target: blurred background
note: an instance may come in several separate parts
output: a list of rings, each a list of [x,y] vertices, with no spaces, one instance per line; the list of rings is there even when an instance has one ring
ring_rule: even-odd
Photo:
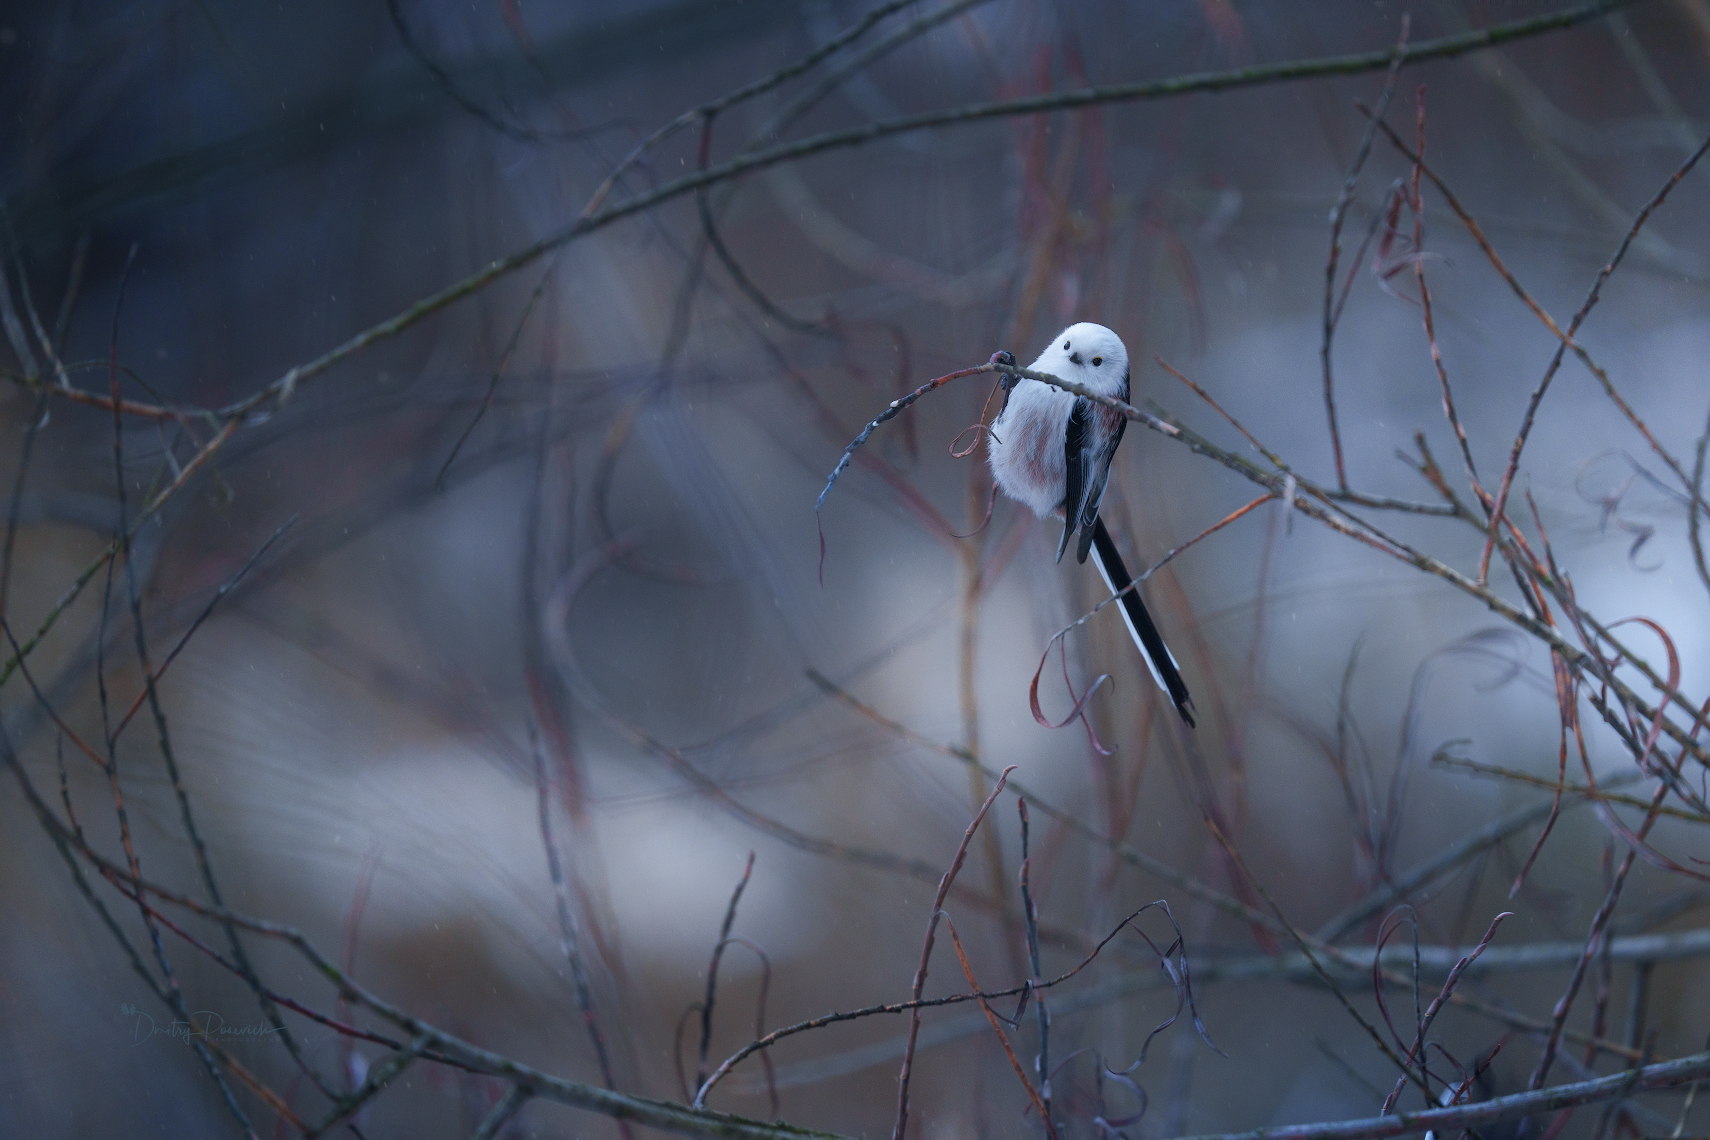
[[[1197,731],[1175,721],[1110,608],[1069,634],[1038,679],[1041,711],[1056,722],[1102,673],[1084,728],[1037,724],[1028,689],[1054,634],[1105,596],[1091,567],[1054,563],[1057,529],[1000,497],[991,510],[983,450],[957,459],[993,390],[988,374],[952,382],[876,432],[815,519],[814,496],[860,426],[906,390],[1007,348],[1027,362],[1067,323],[1104,322],[1129,345],[1133,392],[1235,452],[1259,453],[1155,358],[1183,371],[1306,478],[1335,482],[1320,363],[1330,221],[1386,77],[1379,71],[921,130],[773,166],[616,223],[509,274],[253,415],[136,536],[127,569],[97,573],[4,688],[4,730],[34,785],[114,860],[122,851],[109,775],[71,740],[102,741],[142,692],[127,575],[157,663],[217,598],[158,686],[173,758],[228,905],[297,928],[374,992],[445,1030],[554,1073],[671,1100],[695,1080],[710,957],[753,853],[718,974],[710,1066],[767,1028],[908,996],[937,882],[989,784],[969,753],[1078,823],[1033,810],[1028,867],[1047,978],[1070,968],[1134,909],[1165,899],[1185,941],[1209,1048],[1183,1017],[1129,1070],[1177,997],[1133,931],[1051,995],[1054,1115],[1069,1135],[1155,1137],[1375,1114],[1396,1073],[1332,995],[1273,956],[1288,942],[1123,856],[1112,841],[1269,912],[1204,822],[1210,814],[1293,923],[1323,933],[1355,903],[1495,823],[1507,830],[1406,890],[1426,946],[1468,946],[1506,909],[1495,947],[1554,946],[1543,966],[1468,974],[1464,994],[1547,1020],[1626,846],[1574,795],[1516,897],[1551,791],[1433,757],[1556,779],[1560,725],[1548,651],[1453,587],[1270,502],[1180,554],[1145,585],[1200,711]],[[33,307],[75,387],[161,405],[218,408],[573,219],[636,143],[678,115],[806,56],[874,11],[866,0],[531,5],[512,0],[237,6],[168,1],[14,5],[0,17],[0,185],[8,227],[0,468],[19,523],[3,613],[20,642],[44,623],[119,519],[112,415],[14,382],[56,373],[28,327]],[[1710,130],[1710,3],[1653,0],[1563,31],[1402,70],[1387,117],[1411,141],[1422,105],[1429,158],[1530,293],[1564,325],[1639,210]],[[804,75],[666,139],[619,180],[613,202],[758,145],[965,103],[1389,47],[1542,13],[1533,0],[989,2],[903,5]],[[1425,266],[1441,358],[1481,473],[1499,472],[1555,344],[1427,184],[1421,247],[1395,193],[1411,166],[1379,135],[1344,216],[1333,361],[1346,472],[1358,491],[1441,504],[1414,466],[1417,432],[1471,503],[1418,303],[1415,264]],[[9,778],[0,865],[0,1132],[37,1136],[243,1134]],[[1515,486],[1588,611],[1666,629],[1688,695],[1710,679],[1710,620],[1679,486],[1582,365],[1570,358],[1544,403]],[[1708,168],[1685,178],[1609,281],[1580,338],[1667,450],[1690,461],[1705,423]],[[1701,886],[1641,860],[1620,897],[1615,934],[1681,933],[1662,961],[1594,966],[1567,1024],[1666,1058],[1700,1050],[1710,1025]],[[714,1108],[862,1136],[890,1128],[906,1019],[887,1015],[794,1036],[746,1062],[708,1096]],[[1015,1137],[1043,1130],[983,1015],[966,1004],[923,1016],[910,1117],[916,1136]],[[1163,435],[1130,425],[1103,513],[1136,572],[1261,492]],[[1002,795],[975,838],[946,909],[986,989],[1026,978],[1016,798]],[[201,898],[200,870],[146,702],[113,748],[134,851],[146,876]],[[364,1135],[466,1136],[507,1087],[490,1077],[419,1063],[356,1119]],[[178,475],[217,425],[189,415],[126,419],[120,438],[127,515]],[[1449,1073],[1502,1043],[1480,1095],[1524,1090],[1541,1038],[1455,1007],[1437,1025]],[[243,980],[164,933],[188,1005],[238,1027],[267,1024]],[[330,1104],[271,1034],[227,1043],[228,1054],[307,1120]],[[304,1056],[334,1090],[352,1089],[386,1050],[287,1014]],[[288,946],[245,941],[272,989],[373,1030]],[[1612,1120],[1583,1110],[1567,1134],[1703,1134],[1710,1117],[1666,1093]],[[1471,575],[1484,538],[1464,521],[1387,512],[1378,525]],[[506,1126],[515,1136],[617,1135],[607,1118],[537,1101]],[[1587,706],[1587,756],[1600,781],[1635,774],[1631,754]],[[1687,867],[1708,856],[1703,818],[1661,818],[1650,841]],[[233,1086],[258,1135],[294,1135],[251,1087]],[[1346,947],[1370,946],[1393,898],[1333,930]],[[967,988],[942,930],[926,995]],[[134,904],[90,878],[134,946],[150,944]],[[582,965],[606,1072],[587,1033],[566,941]],[[1039,1046],[1032,1014],[1011,1035],[1025,1067]],[[1177,935],[1157,909],[1138,922],[1160,949]],[[1554,1078],[1584,1076],[1585,1047],[1569,1042]],[[1349,1000],[1378,1020],[1370,978],[1351,977]],[[1663,644],[1636,625],[1629,641],[1662,669]]]

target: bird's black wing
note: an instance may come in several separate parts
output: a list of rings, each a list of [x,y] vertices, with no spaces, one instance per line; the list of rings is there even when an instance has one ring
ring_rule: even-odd
[[[1064,511],[1064,528],[1056,559],[1060,561],[1079,523],[1089,483],[1089,461],[1092,457],[1090,449],[1093,432],[1093,410],[1091,402],[1083,397],[1076,397],[1066,426],[1065,441],[1065,493],[1062,506]]]
[[[1128,422],[1125,418],[1116,418],[1115,427],[1095,450],[1089,448],[1086,452],[1087,471],[1085,477],[1085,489],[1078,520],[1080,532],[1076,559],[1083,564],[1086,560],[1093,540],[1094,528],[1099,516],[1099,510],[1107,485],[1112,459]]]
[[[1082,479],[1083,493],[1080,501],[1079,518],[1069,520],[1080,527],[1080,538],[1077,550],[1077,561],[1084,564],[1092,545],[1094,530],[1114,455],[1127,426],[1126,417],[1117,415],[1101,407],[1095,413],[1088,401],[1080,401],[1088,404],[1087,435],[1092,438],[1100,434],[1094,430],[1094,413],[1107,425],[1114,419],[1114,426],[1109,429],[1095,452],[1085,452],[1086,467]],[[1125,369],[1119,398],[1126,403],[1130,396],[1130,373]]]

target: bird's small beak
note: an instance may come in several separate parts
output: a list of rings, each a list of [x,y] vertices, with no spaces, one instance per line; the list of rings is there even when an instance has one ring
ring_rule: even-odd
[[[1083,362],[1081,355],[1077,352],[1071,354],[1070,358],[1070,362],[1076,365],[1081,365]]]

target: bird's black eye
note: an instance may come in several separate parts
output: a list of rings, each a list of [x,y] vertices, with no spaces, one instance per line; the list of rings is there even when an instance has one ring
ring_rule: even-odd
[[[1102,357],[1094,357],[1092,360],[1092,364],[1096,367],[1102,365]]]
[[[1070,348],[1070,342],[1066,341],[1063,347],[1065,351]]]

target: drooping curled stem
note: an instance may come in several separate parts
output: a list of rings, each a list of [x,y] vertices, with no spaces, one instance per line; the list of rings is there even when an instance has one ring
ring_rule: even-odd
[[[878,427],[896,416],[923,396],[953,380],[972,375],[998,371],[997,364],[1013,362],[1013,357],[1006,353],[996,353],[989,364],[953,372],[933,379],[900,398],[891,402],[885,410],[867,424],[856,438],[848,445],[815,503],[816,514],[820,511],[827,496],[852,461],[856,451],[867,441]]]
[[[880,425],[895,417],[921,397],[953,380],[967,376],[1003,370],[1004,365],[1013,367],[1014,356],[1007,352],[994,353],[988,364],[953,372],[936,378],[894,401],[879,415],[869,422],[845,450],[816,501],[814,507],[820,547],[819,576],[822,587],[825,555],[825,541],[823,527],[819,517],[825,499],[853,459],[856,452],[871,436]]]

